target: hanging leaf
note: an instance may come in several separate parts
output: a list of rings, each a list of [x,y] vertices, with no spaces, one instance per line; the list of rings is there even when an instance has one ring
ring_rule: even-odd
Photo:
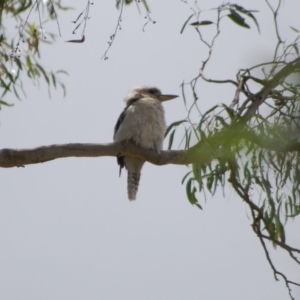
[[[257,11],[253,11],[247,10],[242,7],[238,5],[233,5],[231,6],[235,8],[235,9],[241,13],[246,15],[252,19],[255,23],[259,33],[260,33],[260,28],[258,23],[256,19],[252,13],[250,12],[259,12]]]
[[[299,50],[296,44],[295,44],[291,47],[293,47],[297,55],[299,56]]]
[[[231,121],[234,121],[235,117],[233,109],[224,104],[221,105],[224,107],[224,108],[229,117],[230,117]]]
[[[191,23],[189,24],[192,26],[201,26],[210,25],[214,23],[211,21],[204,21],[198,22],[199,21]]]
[[[170,135],[169,140],[168,149],[169,151],[172,147],[174,137],[176,130],[175,128]]]
[[[40,70],[44,77],[44,78],[48,85],[50,84],[50,82],[49,77],[47,73],[41,65],[37,64],[36,63],[36,67]]]
[[[190,178],[187,183],[186,188],[186,193],[189,201],[192,205],[196,205],[198,208],[202,210],[202,206],[199,204],[197,199],[195,195],[196,191],[197,191],[194,185],[192,188],[192,183],[194,179],[195,178]]]
[[[150,9],[148,4],[146,0],[142,0],[142,2],[146,11],[149,12],[150,12]]]
[[[5,101],[1,100],[0,101],[0,108],[1,106],[2,105],[10,107],[14,106],[14,104],[11,104]]]
[[[146,0],[141,0],[142,3],[144,7],[147,12],[150,12],[149,6]],[[122,2],[122,0],[116,0],[116,8],[119,9]],[[130,5],[133,1],[134,0],[124,0],[125,5]],[[137,3],[138,5],[138,2]]]
[[[165,137],[166,137],[173,127],[175,127],[181,124],[181,123],[188,122],[185,120],[178,120],[180,121],[176,121],[172,123],[168,126],[166,130],[164,138]]]
[[[189,171],[183,178],[181,182],[182,185],[186,179],[192,172],[193,171]]]
[[[28,68],[28,75],[30,78],[34,78],[36,77],[36,73],[33,67],[33,64],[29,56],[27,56],[26,59],[26,64]]]
[[[194,15],[193,13],[192,16],[191,14],[183,25],[182,30],[181,28],[180,34],[182,34],[186,26],[189,21]]]
[[[291,29],[296,32],[299,33],[300,31],[294,27],[292,26],[290,26],[290,30]]]
[[[242,27],[246,28],[250,28],[250,27],[246,22],[245,24],[245,19],[239,14],[235,11],[231,9],[230,8],[230,13],[231,14],[227,15],[233,22]]]
[[[191,129],[185,129],[185,145],[184,149],[186,150],[190,148],[190,142],[192,131]]]
[[[116,0],[116,8],[119,9],[121,2],[121,0]]]
[[[185,85],[184,80],[181,85],[180,84],[182,96],[185,106],[186,108],[186,99],[185,92],[184,88],[185,90]]]
[[[85,36],[83,35],[81,39],[75,39],[66,41],[66,42],[73,43],[83,43],[85,40]]]
[[[197,128],[199,129],[197,130],[201,130],[201,128],[203,124],[206,120],[206,119],[211,112],[215,110],[215,109],[219,107],[219,105],[216,105],[214,106],[206,112],[203,115],[201,119]]]

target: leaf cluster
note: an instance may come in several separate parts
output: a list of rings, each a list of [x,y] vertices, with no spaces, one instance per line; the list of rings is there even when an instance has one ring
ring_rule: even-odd
[[[260,32],[259,24],[256,18],[253,13],[257,13],[257,10],[247,10],[241,6],[236,4],[227,3],[220,6],[211,10],[217,10],[220,14],[222,18],[227,17],[232,21],[239,26],[249,29],[251,28],[247,22],[247,18],[253,21],[257,28],[258,32]],[[182,34],[188,24],[195,27],[196,29],[200,26],[215,25],[216,23],[210,20],[202,20],[201,16],[201,9],[199,12],[195,12],[189,16],[183,25],[180,32]],[[193,18],[198,20],[191,23],[188,22]]]
[[[300,37],[299,32],[296,28],[290,28],[298,34],[293,42],[287,43],[279,36],[277,20],[281,1],[275,10],[266,1],[273,14],[274,29],[278,40],[272,61],[262,63],[247,69],[237,71],[236,78],[216,79],[206,77],[206,66],[212,59],[212,53],[215,49],[215,41],[219,38],[221,22],[228,19],[238,26],[250,30],[250,22],[254,23],[259,33],[260,27],[255,16],[256,10],[249,10],[239,5],[227,3],[210,10],[216,13],[214,19],[205,18],[205,12],[195,5],[193,12],[182,26],[180,33],[184,32],[189,23],[196,31],[200,41],[208,50],[201,64],[199,74],[189,82],[182,83],[182,97],[188,113],[186,119],[175,122],[168,127],[169,149],[171,149],[178,126],[183,127],[185,132],[181,144],[186,149],[194,149],[191,155],[197,155],[197,148],[202,150],[198,152],[201,157],[206,146],[212,158],[204,159],[199,156],[198,160],[192,164],[192,169],[184,177],[181,183],[186,185],[187,200],[202,210],[201,198],[207,192],[213,195],[219,190],[229,185],[246,204],[252,219],[252,228],[260,240],[275,277],[279,274],[284,280],[293,300],[290,285],[296,283],[289,281],[285,275],[277,271],[270,258],[265,241],[270,241],[274,247],[282,247],[300,265],[299,259],[294,255],[300,251],[287,245],[285,226],[287,221],[300,215],[300,112],[300,62],[298,41]],[[230,104],[223,102],[203,113],[198,106],[198,82],[210,84],[228,84],[236,88]],[[202,31],[209,25],[215,30],[210,39],[203,36]],[[200,117],[196,120],[191,112],[196,112]],[[187,98],[187,89],[190,89],[191,98]]]
[[[38,85],[41,80],[47,84],[49,96],[52,88],[60,87],[65,95],[65,86],[61,79],[60,74],[68,74],[62,70],[54,71],[46,69],[41,62],[41,58],[40,47],[41,43],[48,44],[52,44],[56,38],[56,34],[44,31],[44,25],[51,20],[57,20],[57,10],[65,10],[70,8],[62,6],[60,1],[48,1],[45,5],[40,1],[33,1],[29,0],[19,1],[0,1],[0,26],[1,30],[0,41],[0,110],[2,105],[9,106],[14,105],[5,101],[5,96],[9,93],[13,93],[17,99],[22,100],[22,95],[26,97],[23,81],[25,75],[33,83]],[[30,17],[32,13],[37,13],[39,17],[39,24],[30,21]],[[13,27],[18,28],[17,34],[14,34],[14,39],[10,34]],[[9,28],[5,26],[7,22],[10,24]]]

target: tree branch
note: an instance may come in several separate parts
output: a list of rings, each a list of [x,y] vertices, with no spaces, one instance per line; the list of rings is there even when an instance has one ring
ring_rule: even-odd
[[[186,165],[197,162],[205,164],[209,163],[214,159],[224,156],[224,153],[220,153],[221,147],[226,144],[239,140],[247,140],[252,142],[263,148],[277,152],[283,152],[300,151],[300,143],[295,142],[290,144],[280,143],[277,140],[271,139],[266,136],[258,135],[253,132],[232,127],[219,132],[208,138],[199,142],[188,150],[171,150],[158,152],[151,149],[144,149],[131,142],[100,144],[85,144],[75,143],[45,146],[29,149],[0,149],[0,167],[6,168],[15,167],[20,167],[26,165],[45,162],[60,158],[75,157],[91,157],[114,156],[129,156],[138,157],[156,165],[165,165],[169,164]]]
[[[159,152],[149,149],[143,149],[131,142],[125,142],[123,143],[93,144],[81,144],[77,143],[45,146],[29,149],[4,149],[0,150],[0,167],[7,168],[14,167],[18,167],[30,164],[40,163],[60,158],[75,157],[90,157],[113,156],[132,156],[142,158],[151,163],[157,165],[175,164],[182,165],[186,165],[191,163],[194,161],[205,163],[212,160],[210,149],[204,145],[204,147],[198,145],[186,151],[163,151]]]
[[[265,100],[272,91],[277,86],[284,81],[285,78],[294,72],[298,71],[299,70],[300,64],[300,59],[299,57],[297,58],[286,65],[277,73],[276,73],[270,81],[266,83],[264,87],[259,92],[254,95],[251,96],[252,103],[249,107],[245,113],[241,118],[240,122],[244,124],[250,120],[253,116],[259,107]]]

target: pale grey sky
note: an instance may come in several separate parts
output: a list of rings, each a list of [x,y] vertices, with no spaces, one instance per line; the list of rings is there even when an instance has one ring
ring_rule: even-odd
[[[180,181],[190,168],[183,166],[170,166],[158,167],[147,163],[144,167],[137,199],[134,203],[127,200],[125,172],[120,179],[115,158],[69,158],[23,168],[0,169],[1,192],[0,209],[0,299],[7,300],[123,299],[218,300],[224,299],[237,300],[282,300],[289,299],[284,283],[276,283],[261,246],[251,229],[246,207],[231,189],[226,190],[225,199],[220,192],[205,202],[204,195],[198,195],[205,210],[201,211],[189,204]],[[179,86],[183,80],[188,81],[196,75],[201,61],[205,56],[205,49],[199,42],[193,28],[187,27],[183,35],[179,34],[182,25],[191,13],[188,6],[181,2],[172,0],[158,1],[149,0],[155,25],[149,24],[143,33],[144,13],[139,15],[134,5],[124,10],[122,27],[109,53],[107,61],[100,60],[107,46],[107,42],[115,27],[118,15],[113,1],[96,1],[91,8],[86,33],[86,42],[82,44],[70,44],[63,41],[73,38],[71,21],[84,9],[85,1],[62,1],[77,9],[58,16],[63,36],[55,45],[42,48],[43,63],[51,68],[67,70],[71,76],[65,79],[67,96],[64,100],[59,91],[49,99],[44,83],[39,89],[30,84],[26,85],[27,98],[20,102],[15,101],[12,94],[7,99],[16,103],[15,108],[1,110],[0,147],[25,148],[56,143],[80,142],[85,143],[103,143],[112,141],[113,127],[124,106],[123,99],[130,88],[137,85],[156,85],[165,93],[180,94]],[[208,76],[222,79],[235,76],[237,69],[250,66],[271,56],[275,41],[269,18],[270,14],[264,1],[235,1],[249,9],[258,9],[257,18],[261,27],[260,36],[252,22],[250,31],[239,27],[225,19],[222,26],[223,33],[217,43],[212,62],[208,69]],[[232,101],[234,91],[231,87],[200,84],[199,101],[204,112],[216,103]],[[284,37],[292,38],[294,33],[289,29],[289,25],[299,28],[299,0],[291,0],[284,3],[280,16],[280,29]],[[289,274],[292,280],[300,281],[299,269],[281,251],[271,252],[279,268]],[[165,104],[167,124],[186,117],[186,111],[181,97]],[[299,221],[288,223],[288,239],[292,245],[300,247]],[[222,1],[198,1],[198,5],[203,8],[219,5]],[[57,30],[54,23],[45,26],[45,30]],[[295,298],[300,300],[300,291],[295,289]]]

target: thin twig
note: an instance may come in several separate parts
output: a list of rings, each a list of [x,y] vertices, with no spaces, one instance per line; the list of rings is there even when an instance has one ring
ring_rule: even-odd
[[[56,12],[55,6],[54,5],[53,0],[50,0],[50,2],[52,6],[53,11],[55,19],[56,19],[57,26],[58,28],[59,36],[62,36],[59,22],[57,13]]]
[[[110,36],[110,41],[108,43],[109,45],[101,58],[102,59],[107,60],[108,58],[107,54],[110,49],[111,48],[113,44],[118,31],[119,30],[121,30],[122,14],[123,14],[124,0],[120,0],[122,1],[120,9],[120,11],[116,27],[113,35]]]

